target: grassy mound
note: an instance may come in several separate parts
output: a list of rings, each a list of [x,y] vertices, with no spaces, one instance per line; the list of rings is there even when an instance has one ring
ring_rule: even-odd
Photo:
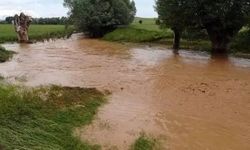
[[[155,41],[166,38],[172,38],[173,36],[173,34],[171,30],[169,29],[160,29],[160,27],[159,26],[155,24],[155,19],[149,18],[135,18],[135,20],[131,25],[127,27],[123,27],[119,28],[112,32],[107,34],[102,38],[105,40],[111,41],[130,42],[148,42]],[[139,23],[140,19],[142,22],[142,24]]]
[[[3,84],[0,84],[0,148],[8,150],[17,149],[26,149],[49,150],[78,150],[83,149],[88,150],[99,149],[100,147],[96,145],[89,145],[89,144],[80,142],[80,140],[72,135],[74,128],[84,125],[89,124],[92,120],[99,106],[105,102],[105,96],[101,93],[94,89],[75,88],[54,86],[45,88],[34,89],[30,89]]]
[[[102,38],[105,40],[110,41],[114,41],[131,42],[145,42],[156,41],[161,39],[166,38],[169,36],[163,32],[153,31],[146,30],[142,29],[138,29],[131,27],[126,27],[124,28],[119,28],[112,32],[107,34]]]

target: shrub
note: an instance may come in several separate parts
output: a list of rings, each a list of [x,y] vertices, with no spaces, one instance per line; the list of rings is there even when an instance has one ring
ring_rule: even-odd
[[[74,23],[79,30],[84,32],[88,35],[92,37],[98,37],[102,36],[106,33],[113,30],[118,26],[122,25],[126,25],[130,24],[133,20],[136,12],[135,4],[133,1],[127,0],[104,0],[106,1],[98,0],[65,0],[65,1],[64,5],[69,8],[70,8],[70,13]]]

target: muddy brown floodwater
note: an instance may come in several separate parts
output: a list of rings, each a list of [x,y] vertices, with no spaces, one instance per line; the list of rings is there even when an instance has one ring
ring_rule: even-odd
[[[0,65],[0,73],[10,81],[16,83],[23,83],[27,85],[34,86],[50,84],[56,84],[68,86],[95,87],[101,90],[110,90],[112,93],[107,104],[102,107],[91,125],[76,129],[75,134],[81,138],[95,144],[103,145],[103,149],[112,149],[127,150],[129,147],[142,132],[158,139],[162,150],[250,150],[250,60],[237,58],[220,59],[216,58],[210,58],[209,54],[186,51],[181,51],[179,56],[173,55],[171,51],[159,45],[146,45],[120,44],[91,39],[85,39],[74,35],[71,39],[65,40],[59,40],[28,45],[10,44],[4,44],[6,48],[19,52],[11,61]]]

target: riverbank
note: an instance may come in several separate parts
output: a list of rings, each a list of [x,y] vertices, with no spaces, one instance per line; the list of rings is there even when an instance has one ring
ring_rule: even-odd
[[[10,85],[1,80],[0,87],[0,120],[1,118],[0,127],[0,149],[10,150],[14,149],[69,149],[80,150],[84,149],[89,150],[99,149],[101,147],[97,145],[91,145],[86,142],[83,142],[73,135],[73,130],[77,127],[89,124],[93,119],[97,111],[98,107],[102,105],[105,101],[105,95],[95,89],[75,88],[54,86],[48,87],[32,88]]]
[[[95,39],[84,38],[79,34],[69,39],[60,39],[48,42],[41,42],[24,46],[17,44],[3,44],[7,48],[19,53],[10,62],[0,64],[0,72],[8,81],[34,87],[42,85],[57,85],[73,87],[87,87],[96,88],[101,91],[109,90],[111,94],[107,103],[100,108],[97,115],[91,124],[76,128],[74,132],[75,137],[80,137],[81,141],[99,145],[104,149],[130,149],[132,144],[145,147],[137,143],[150,143],[151,137],[159,142],[163,149],[181,150],[186,148],[193,149],[234,149],[249,150],[250,146],[248,142],[250,135],[244,133],[249,133],[249,114],[248,104],[250,84],[250,60],[232,57],[226,59],[212,58],[208,53],[182,50],[179,55],[175,55],[163,45],[153,44],[123,44]],[[149,136],[149,142],[140,137],[142,132]],[[16,134],[12,134],[14,139]],[[53,137],[58,138],[57,134]]]
[[[69,37],[73,33],[74,29],[71,25],[67,28],[66,29],[64,25],[31,25],[29,31],[29,37],[31,41],[40,41],[46,39],[56,38]],[[15,42],[17,41],[17,37],[12,24],[0,24],[0,43],[9,42]]]
[[[172,47],[173,39],[174,36],[172,31],[169,29],[162,29],[157,25],[156,24],[156,19],[155,19],[136,18],[134,22],[130,25],[126,27],[123,27],[119,28],[112,32],[107,34],[102,38],[107,41],[124,42],[141,43],[145,42],[158,43],[167,45],[168,49]],[[198,35],[191,35],[188,33],[184,33],[183,37],[184,37],[181,41],[181,45],[180,49],[187,49],[201,51],[205,51],[209,52],[212,48],[210,42],[207,37],[203,37],[199,35],[199,37],[193,37]],[[231,44],[231,49],[230,53],[237,55],[241,54],[242,56],[244,53],[249,54],[250,52],[249,38],[250,36],[250,29],[248,28],[243,28],[240,32],[235,38]],[[139,22],[141,19],[142,23],[140,24]]]

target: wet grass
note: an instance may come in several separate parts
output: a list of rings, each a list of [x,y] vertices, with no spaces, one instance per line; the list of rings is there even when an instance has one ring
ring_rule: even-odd
[[[135,142],[131,147],[131,150],[154,150],[156,148],[157,142],[155,139],[149,137],[144,134],[141,134],[141,135]]]
[[[11,57],[12,59],[13,54],[15,54],[15,53],[11,51],[7,51],[5,48],[0,45],[0,63],[2,63],[8,61]]]
[[[64,25],[31,25],[29,29],[29,37],[31,41],[37,40],[41,40],[45,39],[54,38],[68,37],[72,34],[74,30],[72,26],[71,26],[66,29]],[[14,29],[13,25],[9,24],[0,24],[0,43],[9,42],[13,42],[17,41],[17,37],[15,32]]]
[[[87,143],[81,142],[78,138],[73,136],[73,130],[78,127],[91,123],[92,120],[97,111],[97,108],[105,102],[105,95],[95,89],[76,88],[53,86],[50,87],[30,88],[14,86],[1,82],[0,87],[0,149],[11,150],[16,149],[25,150],[29,149],[44,150],[94,150],[100,149],[100,146],[96,145],[91,145]]]

